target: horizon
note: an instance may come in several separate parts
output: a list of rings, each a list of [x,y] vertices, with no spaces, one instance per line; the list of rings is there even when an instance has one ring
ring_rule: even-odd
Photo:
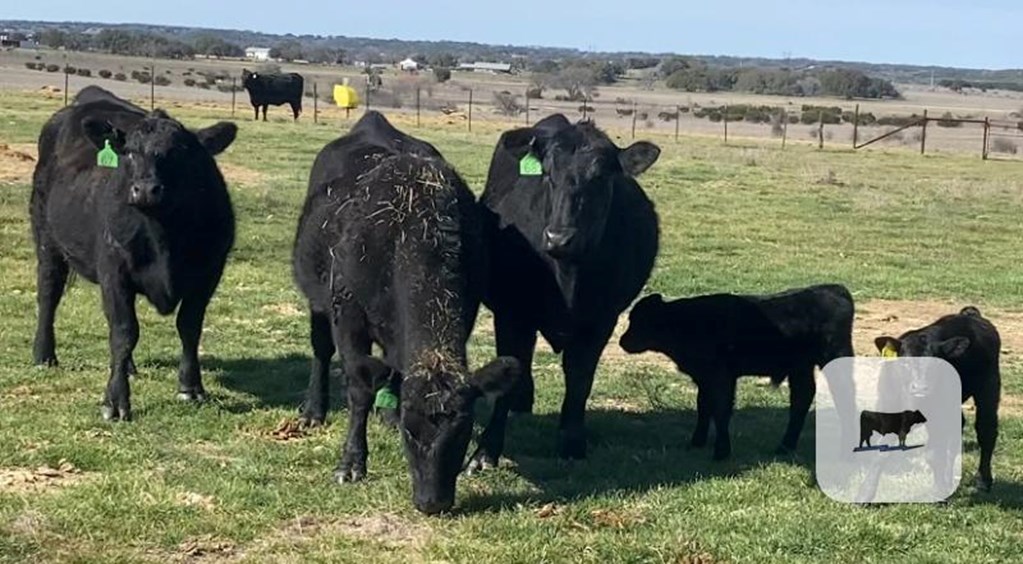
[[[527,31],[497,17],[483,16],[473,25],[460,25],[452,6],[467,8],[461,0],[440,0],[427,13],[390,13],[385,5],[353,6],[339,13],[343,21],[338,25],[323,24],[325,17],[295,23],[293,17],[308,14],[299,8],[313,3],[297,0],[289,17],[256,13],[270,2],[248,0],[249,15],[227,12],[213,18],[202,17],[195,0],[180,0],[172,7],[113,2],[103,6],[119,16],[115,19],[96,12],[95,7],[65,0],[57,0],[29,6],[15,6],[4,20],[60,23],[95,23],[101,25],[140,25],[247,31],[272,35],[310,35],[409,41],[464,42],[523,48],[536,47],[573,49],[586,53],[635,53],[775,59],[808,59],[819,61],[941,67],[997,71],[1023,69],[1023,61],[1011,48],[1016,21],[1023,20],[1023,6],[1003,0],[982,0],[969,8],[953,6],[952,0],[910,0],[877,12],[862,7],[848,13],[835,6],[815,6],[812,0],[758,3],[747,0],[729,2],[738,8],[708,12],[708,6],[687,7],[687,13],[706,16],[666,22],[648,20],[649,14],[666,10],[664,0],[639,0],[640,8],[633,5],[629,14],[623,14],[607,0],[592,0],[581,17],[565,6],[542,6],[543,19],[530,18],[529,7],[544,4],[539,0],[522,0],[513,8],[517,11],[506,19],[532,21]],[[935,17],[931,23],[909,28],[905,21],[916,21],[925,10]],[[875,22],[861,24],[863,13],[883,13]],[[621,37],[621,30],[632,25],[643,32]],[[839,23],[813,28],[817,21],[851,21],[848,26]],[[897,49],[883,43],[894,35],[902,38]],[[578,29],[604,30],[581,38]],[[657,30],[668,24],[679,26],[668,33]],[[883,5],[879,0],[864,0],[860,5]],[[763,29],[781,28],[777,34],[763,34]],[[435,12],[447,19],[436,22]],[[723,34],[714,33],[713,29],[725,29]],[[565,25],[583,18],[581,24]],[[800,22],[808,15],[813,22]],[[386,20],[377,16],[387,12]]]

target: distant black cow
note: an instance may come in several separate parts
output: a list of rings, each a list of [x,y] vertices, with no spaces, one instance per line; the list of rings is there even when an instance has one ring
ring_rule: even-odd
[[[131,419],[128,376],[135,371],[132,354],[140,334],[135,307],[135,296],[142,293],[162,315],[168,315],[178,307],[177,324],[183,351],[179,374],[179,396],[192,401],[205,399],[197,353],[206,307],[219,282],[234,236],[234,216],[225,183],[213,157],[232,144],[238,128],[225,122],[193,133],[161,110],[148,113],[102,89],[90,86],[80,92],[73,104],[57,112],[43,127],[39,140],[39,160],[34,174],[31,213],[38,265],[38,324],[33,357],[37,364],[56,365],[54,319],[70,269],[101,286],[103,307],[110,329],[111,374],[104,400],[103,415],[108,419]],[[98,166],[98,151],[108,145],[117,154],[115,168]]]
[[[982,489],[990,490],[993,483],[991,462],[998,434],[998,410],[1000,399],[1000,374],[999,361],[1001,342],[997,329],[974,307],[966,307],[957,314],[944,316],[928,326],[907,332],[897,338],[884,335],[874,340],[879,352],[890,346],[900,356],[941,358],[953,366],[960,376],[963,402],[972,397],[976,408],[975,430],[981,453],[977,482]]]
[[[263,121],[267,121],[266,114],[268,105],[280,106],[286,103],[290,105],[293,112],[294,119],[296,122],[302,110],[302,100],[304,93],[304,80],[302,76],[296,73],[280,74],[270,74],[251,72],[243,68],[242,75],[242,84],[249,94],[251,103],[255,111],[255,119],[258,120],[260,107],[262,107]]]
[[[494,313],[498,354],[517,357],[525,372],[515,401],[498,403],[493,413],[491,433],[485,433],[472,470],[496,464],[503,449],[504,431],[508,411],[529,412],[533,406],[533,383],[530,370],[538,330],[562,357],[567,387],[559,425],[558,452],[561,457],[582,458],[586,452],[584,415],[597,363],[619,315],[637,295],[650,274],[658,248],[658,221],[654,207],[634,178],[647,169],[659,158],[659,148],[643,141],[622,150],[590,122],[571,124],[563,115],[553,115],[531,127],[504,132],[497,144],[481,201],[490,213],[492,281],[485,302]]]
[[[628,329],[619,341],[622,348],[630,354],[656,350],[669,356],[682,372],[689,374],[698,387],[697,408],[698,421],[690,443],[695,447],[705,447],[712,417],[716,434],[713,458],[722,459],[730,455],[729,424],[734,404],[737,378],[744,375],[770,376],[773,383],[780,384],[787,376],[790,389],[789,421],[778,452],[794,451],[815,393],[814,366],[823,367],[834,359],[853,356],[851,335],[854,312],[853,298],[845,287],[838,285],[821,285],[764,296],[717,294],[665,302],[659,293],[643,298],[631,309]],[[850,381],[830,382],[841,420],[848,421],[854,417]]]
[[[348,381],[349,429],[335,478],[341,483],[363,479],[367,460],[366,424],[378,390],[400,390],[400,428],[412,480],[414,505],[429,515],[452,507],[456,484],[472,434],[474,401],[484,396],[496,401],[515,387],[519,370],[515,358],[499,358],[472,374],[467,370],[466,343],[477,315],[484,284],[485,253],[478,207],[473,196],[458,174],[429,146],[398,131],[377,112],[369,112],[345,137],[328,145],[321,153],[310,177],[317,180],[331,170],[337,175],[310,188],[300,222],[293,255],[296,280],[310,302],[315,359],[303,419],[322,420],[326,407],[327,364],[337,346]],[[384,361],[369,356],[373,342],[383,349]]]
[[[905,447],[905,440],[914,425],[926,423],[928,421],[920,410],[912,411],[908,410],[897,413],[887,413],[863,410],[860,417],[860,439],[858,448],[871,447],[870,440],[872,433],[876,432],[882,436],[889,434],[898,434],[899,447]]]

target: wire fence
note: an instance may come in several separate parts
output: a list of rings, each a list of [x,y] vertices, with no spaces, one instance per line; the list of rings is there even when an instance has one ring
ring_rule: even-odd
[[[416,126],[494,130],[533,124],[557,112],[573,119],[590,119],[622,140],[664,136],[681,142],[687,136],[719,137],[725,144],[746,141],[777,144],[781,149],[794,142],[814,145],[820,148],[904,148],[929,152],[961,152],[987,157],[1023,158],[1023,115],[1017,121],[1001,115],[967,114],[922,108],[904,116],[882,115],[861,111],[856,101],[819,105],[790,102],[785,105],[758,105],[754,103],[731,103],[727,94],[715,103],[694,103],[683,94],[674,95],[660,93],[652,99],[628,98],[589,98],[576,102],[546,92],[542,98],[521,83],[453,80],[443,84],[417,77],[389,78],[378,82],[350,80],[361,96],[358,109],[338,108],[333,99],[334,81],[306,81],[303,119],[344,128],[369,108],[412,119]],[[151,60],[132,73],[96,75],[65,64],[54,77],[51,64],[38,75],[51,84],[50,90],[61,89],[66,104],[71,93],[94,83],[153,109],[163,102],[209,104],[211,111],[224,111],[223,117],[242,119],[249,115],[248,97],[237,76],[182,75],[172,84],[159,61]],[[287,107],[269,114],[274,121],[291,121]]]

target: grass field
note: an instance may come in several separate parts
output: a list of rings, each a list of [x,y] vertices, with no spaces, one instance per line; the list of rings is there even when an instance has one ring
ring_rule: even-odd
[[[919,325],[968,304],[976,304],[998,324],[1003,334],[1003,405],[993,493],[977,493],[969,482],[978,460],[972,430],[965,435],[964,484],[947,505],[855,507],[832,502],[814,486],[812,417],[795,459],[770,457],[786,425],[787,393],[744,379],[733,424],[733,459],[722,464],[684,448],[695,421],[695,387],[657,356],[627,357],[611,342],[598,372],[588,418],[591,437],[590,459],[568,464],[552,457],[562,386],[556,357],[544,348],[537,357],[538,414],[512,421],[506,460],[498,471],[460,479],[457,512],[445,518],[425,518],[414,511],[398,436],[374,421],[370,426],[369,480],[343,488],[330,482],[345,421],[338,404],[328,427],[302,434],[280,423],[295,416],[308,369],[307,316],[290,276],[289,250],[309,168],[316,151],[339,131],[310,123],[242,123],[237,142],[220,158],[238,215],[238,240],[208,317],[202,349],[206,386],[213,400],[197,408],[174,399],[178,344],[172,322],[140,304],[142,339],[135,355],[141,373],[132,383],[135,423],[104,424],[98,409],[107,374],[106,328],[95,287],[81,280],[69,290],[57,318],[59,370],[30,366],[35,314],[34,260],[27,218],[33,144],[41,125],[61,101],[0,91],[0,471],[0,562],[65,561],[641,562],[796,561],[1000,562],[1017,560],[1023,541],[1023,315],[1019,250],[1023,168],[1016,162],[981,162],[977,157],[919,156],[908,151],[820,152],[796,144],[785,150],[695,138],[659,139],[665,152],[643,181],[662,218],[662,251],[648,290],[675,296],[722,291],[765,292],[818,281],[847,283],[858,301],[856,352],[869,356],[872,337]],[[436,144],[475,189],[482,187],[497,128],[474,132],[432,121],[417,131],[404,116],[398,124]],[[470,345],[476,366],[494,355],[490,317],[483,315]],[[210,124],[214,109],[179,103],[172,111],[193,127]]]

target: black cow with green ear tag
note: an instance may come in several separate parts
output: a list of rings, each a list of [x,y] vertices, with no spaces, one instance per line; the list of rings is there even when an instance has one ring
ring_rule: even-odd
[[[516,357],[526,371],[514,396],[494,409],[494,424],[473,464],[473,469],[495,465],[503,448],[504,424],[508,411],[531,412],[534,392],[530,368],[538,332],[562,355],[566,384],[557,447],[561,457],[582,458],[586,452],[584,413],[598,360],[621,312],[626,309],[648,280],[658,249],[658,219],[653,205],[635,179],[654,164],[661,153],[657,145],[642,141],[621,148],[591,122],[570,123],[563,115],[553,115],[530,127],[505,132],[496,145],[482,201],[487,213],[492,268],[485,304],[494,312],[498,354]]]
[[[990,490],[993,483],[991,462],[998,434],[998,410],[1000,399],[1000,369],[999,364],[1001,344],[998,331],[990,321],[983,317],[977,307],[967,306],[958,313],[944,316],[928,326],[906,332],[899,337],[883,336],[874,339],[877,350],[889,356],[908,357],[934,357],[943,359],[953,366],[961,379],[962,401],[973,398],[976,409],[975,430],[981,453],[976,483],[982,490]]]
[[[177,326],[182,346],[178,390],[180,399],[199,402],[205,398],[198,358],[198,349],[206,308],[219,282],[234,236],[234,215],[225,182],[213,157],[227,148],[236,137],[237,127],[227,122],[192,131],[160,110],[148,113],[98,87],[90,86],[78,93],[73,104],[59,111],[44,125],[39,140],[39,158],[34,175],[31,202],[31,218],[38,264],[38,324],[34,347],[34,362],[45,365],[57,364],[53,320],[71,270],[101,286],[102,303],[109,327],[111,373],[102,407],[105,419],[130,420],[131,410],[128,376],[136,371],[132,355],[140,333],[134,301],[140,293],[164,316],[177,310]]]

